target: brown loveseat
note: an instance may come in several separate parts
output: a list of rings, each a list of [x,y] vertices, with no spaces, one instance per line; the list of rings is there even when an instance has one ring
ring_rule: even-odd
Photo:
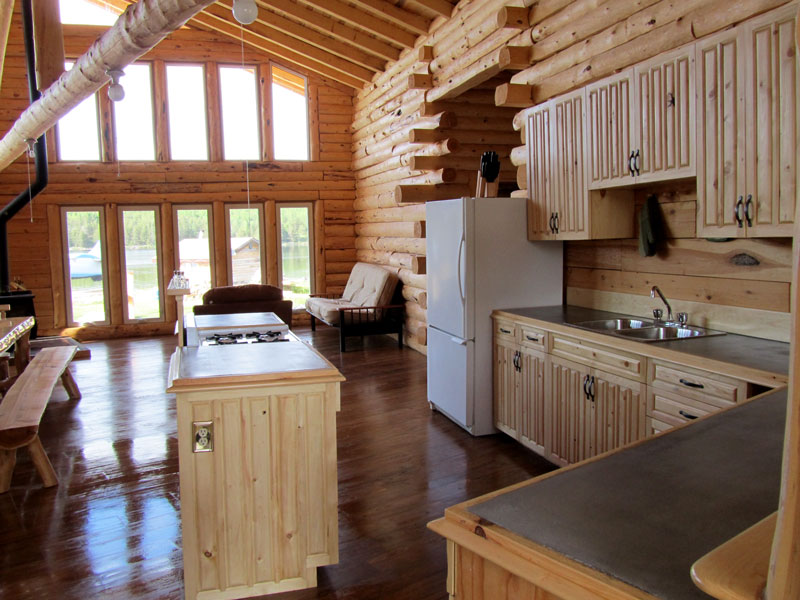
[[[224,286],[212,288],[203,295],[203,304],[194,306],[193,310],[195,315],[223,314],[253,312],[273,312],[291,328],[292,320],[292,301],[283,299],[283,290],[274,286],[263,284],[248,284],[233,286]]]

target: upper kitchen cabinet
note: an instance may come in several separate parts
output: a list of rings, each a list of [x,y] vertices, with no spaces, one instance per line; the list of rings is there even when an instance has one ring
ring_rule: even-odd
[[[797,5],[791,4],[749,21],[738,27],[697,42],[698,127],[697,131],[698,163],[698,212],[697,235],[701,237],[774,237],[792,235],[798,170],[797,154],[800,125],[797,115],[798,73],[794,34]]]
[[[661,55],[618,74],[587,86],[588,120],[587,130],[589,185],[590,189],[599,189],[695,176],[694,124],[694,46],[687,46]]]
[[[629,237],[633,235],[633,196],[621,190],[607,191],[589,191],[586,176],[586,136],[585,91],[582,89],[539,105],[528,113],[526,125],[526,142],[528,150],[528,188],[530,195],[528,207],[528,237],[532,240],[562,240],[599,239]]]

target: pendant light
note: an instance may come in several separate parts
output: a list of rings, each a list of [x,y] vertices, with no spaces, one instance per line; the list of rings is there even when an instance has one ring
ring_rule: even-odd
[[[123,87],[119,82],[120,77],[124,75],[123,70],[111,69],[106,72],[113,82],[108,88],[107,92],[110,99],[115,102],[123,100],[125,96],[125,92]]]
[[[258,7],[255,0],[234,0],[232,10],[234,18],[240,23],[244,25],[248,25],[254,22],[258,15]]]

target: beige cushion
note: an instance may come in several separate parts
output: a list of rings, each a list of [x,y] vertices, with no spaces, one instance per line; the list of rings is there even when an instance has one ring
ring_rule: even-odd
[[[366,263],[356,263],[350,275],[343,294],[343,299],[349,301],[358,306],[376,306],[388,304],[391,300],[398,281],[397,275],[379,266]]]
[[[338,325],[339,321],[339,315],[338,308],[353,307],[358,306],[351,302],[341,299],[316,298],[312,297],[307,299],[305,305],[308,312],[320,319],[331,325]]]

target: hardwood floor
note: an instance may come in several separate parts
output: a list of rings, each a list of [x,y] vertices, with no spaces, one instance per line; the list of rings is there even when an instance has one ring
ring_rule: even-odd
[[[39,435],[59,477],[60,486],[43,490],[26,452],[20,450],[10,492],[0,495],[0,599],[177,598],[183,597],[180,516],[174,397],[165,393],[168,361],[175,344],[173,337],[91,343],[92,359],[73,362],[72,370],[84,398],[72,402],[59,384],[43,417]],[[501,434],[474,439],[443,416],[429,410],[426,398],[426,358],[410,349],[397,350],[396,342],[382,335],[348,342],[348,353],[338,353],[338,332],[322,326],[315,332],[297,330],[346,375],[338,421],[340,564],[319,569],[319,588],[270,596],[275,599],[445,599],[446,554],[444,541],[424,527],[427,522],[442,515],[445,507],[550,470],[551,465]]]

